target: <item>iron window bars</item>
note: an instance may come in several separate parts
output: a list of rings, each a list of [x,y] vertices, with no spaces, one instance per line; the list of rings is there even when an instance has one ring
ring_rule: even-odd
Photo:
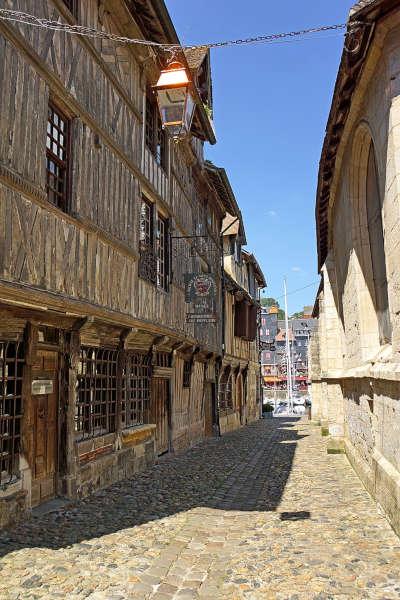
[[[191,373],[192,369],[191,361],[185,360],[183,364],[183,387],[186,388],[190,388],[191,377]]]
[[[0,345],[0,484],[4,485],[10,483],[19,476],[19,458],[21,434],[21,424],[23,411],[22,400],[22,385],[24,361],[24,348],[23,343],[11,341],[6,342],[2,341]]]
[[[69,144],[70,122],[57,108],[50,104],[48,110],[47,134],[46,143],[46,188],[48,200],[53,204],[65,212],[68,212],[68,199],[69,187],[68,183],[69,173]]]
[[[153,204],[142,197],[140,216],[140,244],[139,251],[140,255],[139,266],[139,276],[144,279],[156,285],[157,277],[157,259],[154,250],[154,219]]]
[[[168,291],[169,252],[168,235],[168,220],[159,215],[157,216],[157,242],[156,246],[157,264],[157,286],[161,289]]]
[[[104,348],[82,347],[78,371],[78,386],[75,425],[78,440],[87,439],[116,431],[118,408],[120,408],[121,420],[121,427],[125,429],[146,423],[149,419],[152,360],[151,354],[141,354],[130,351],[126,352]]]
[[[172,365],[172,357],[171,353],[163,351],[156,352],[154,362],[155,366],[165,368],[170,368]]]
[[[151,367],[151,355],[139,354],[131,352],[126,352],[124,359],[124,363],[122,375],[121,396],[121,424],[123,429],[143,424],[148,422],[150,406],[150,389]]]
[[[117,395],[117,373],[118,351],[104,348],[98,348],[82,347],[78,372],[78,390],[76,408],[75,427],[80,439],[94,437],[115,431],[116,427]]]
[[[169,256],[170,258],[169,245],[170,241],[169,234],[169,221],[157,213],[156,226],[156,237],[154,234],[154,205],[145,198],[142,197],[140,215],[139,250],[139,276],[153,284],[164,291],[168,291],[169,283]]]

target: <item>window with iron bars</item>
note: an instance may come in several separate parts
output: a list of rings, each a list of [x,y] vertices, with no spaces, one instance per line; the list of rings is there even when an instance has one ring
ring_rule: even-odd
[[[121,425],[123,429],[147,423],[149,418],[150,402],[151,355],[149,355],[127,352],[124,357],[124,361],[121,390],[122,394],[121,403]]]
[[[22,399],[22,386],[24,359],[24,347],[22,342],[6,341],[0,341],[0,485],[6,485],[19,477],[19,458],[21,434],[21,426],[23,410]]]
[[[191,374],[192,368],[191,361],[185,360],[183,366],[183,387],[186,388],[190,388],[191,378]]]
[[[140,217],[139,248],[139,276],[144,279],[154,284],[159,288],[168,291],[169,287],[169,259],[170,255],[169,246],[170,241],[169,232],[169,221],[161,215],[157,213],[156,226],[156,236],[154,230],[154,205],[143,196],[141,203]]]
[[[50,202],[65,212],[69,211],[69,177],[70,163],[69,148],[70,122],[55,105],[50,104],[48,108],[47,136],[46,141],[46,185],[47,197]]]
[[[226,412],[233,409],[232,383],[232,376],[229,367],[225,369],[225,370],[221,376],[218,388],[218,406],[220,412]]]
[[[168,224],[168,220],[159,215],[157,216],[157,242],[156,246],[157,264],[157,286],[161,289],[168,291],[169,277],[169,247]]]
[[[167,138],[166,133],[162,128],[157,102],[148,95],[146,98],[146,109],[145,132],[146,144],[149,149],[158,163],[162,168],[166,169],[167,165]]]
[[[171,353],[159,351],[160,352],[156,352],[154,364],[158,367],[170,368],[172,364],[172,357]]]
[[[157,259],[154,247],[154,211],[153,204],[145,198],[142,198],[140,215],[139,250],[140,257],[139,262],[139,276],[144,279],[154,284],[157,282]]]
[[[117,390],[118,350],[102,348],[82,347],[78,369],[78,388],[75,421],[75,427],[78,439],[84,439],[116,431],[117,398]]]

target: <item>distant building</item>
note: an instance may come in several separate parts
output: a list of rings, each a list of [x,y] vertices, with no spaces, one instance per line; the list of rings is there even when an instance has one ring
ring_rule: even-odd
[[[261,365],[264,388],[271,389],[286,389],[287,384],[286,361],[286,337],[285,320],[278,320],[278,311],[277,307],[262,308],[260,328],[260,340],[262,349],[261,358]],[[289,330],[291,354],[296,387],[306,389],[308,380],[308,348],[310,338],[316,327],[316,320],[309,316],[311,311],[310,307],[305,307],[303,318],[289,319]]]

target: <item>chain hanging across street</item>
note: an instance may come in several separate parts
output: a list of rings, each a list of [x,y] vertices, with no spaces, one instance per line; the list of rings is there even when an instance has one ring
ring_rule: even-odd
[[[168,52],[177,52],[190,49],[203,49],[219,48],[231,46],[279,42],[318,33],[322,33],[332,31],[344,31],[345,36],[352,35],[355,29],[365,25],[365,23],[355,22],[351,23],[351,27],[346,31],[348,25],[343,23],[330,25],[326,25],[294,31],[263,35],[239,39],[193,45],[165,44],[149,40],[130,38],[103,31],[90,27],[79,25],[73,25],[59,21],[52,20],[21,11],[0,8],[0,20],[15,22],[37,27],[59,31],[66,33],[95,38],[106,39],[122,44],[140,45],[162,50]]]

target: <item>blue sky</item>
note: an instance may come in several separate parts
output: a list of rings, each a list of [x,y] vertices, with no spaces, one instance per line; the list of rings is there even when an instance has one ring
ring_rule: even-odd
[[[283,276],[287,275],[289,292],[318,281],[315,237],[314,210],[318,163],[335,80],[343,44],[343,33],[318,34],[310,39],[299,42],[232,47],[212,50],[212,61],[215,123],[218,141],[216,145],[206,147],[206,156],[220,166],[225,167],[242,210],[247,234],[248,248],[256,254],[268,281],[267,296],[282,296]],[[345,23],[353,0],[288,0],[282,3],[269,0],[165,0],[182,43],[199,43],[289,31],[328,24]],[[289,313],[314,302],[317,285],[289,296]]]

